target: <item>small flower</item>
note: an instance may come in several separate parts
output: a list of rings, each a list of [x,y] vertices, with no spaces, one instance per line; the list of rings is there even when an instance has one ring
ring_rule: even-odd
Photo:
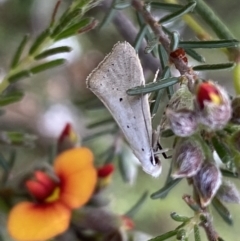
[[[204,158],[204,154],[201,147],[200,143],[196,141],[192,138],[180,138],[177,143],[174,154],[172,159],[173,163],[172,170],[172,177],[174,178],[191,177],[195,175],[201,168]]]
[[[201,204],[203,207],[207,206],[215,195],[221,185],[222,179],[221,173],[215,164],[211,163],[205,162],[202,166],[198,173],[193,177],[193,182],[199,194]]]
[[[200,123],[201,123],[207,127],[212,130],[222,129],[227,123],[230,119],[232,110],[231,109],[231,103],[227,93],[222,87],[210,81],[205,81],[207,82],[197,83],[196,88],[195,110],[198,115],[198,119]]]
[[[96,170],[93,165],[93,154],[88,148],[74,148],[60,154],[56,159],[54,165],[54,175],[50,175],[42,171],[35,171],[32,177],[24,183],[25,184],[30,194],[34,197],[35,201],[24,201],[16,204],[10,212],[8,219],[8,231],[14,239],[24,241],[39,241],[49,239],[67,230],[70,222],[71,215],[71,211],[84,205],[91,197],[94,191],[97,178]]]
[[[169,108],[167,108],[166,113],[166,115],[168,118],[171,129],[175,135],[182,137],[190,136],[196,132],[198,125],[197,118],[195,112],[191,110],[186,109],[182,109],[177,111],[174,111]]]

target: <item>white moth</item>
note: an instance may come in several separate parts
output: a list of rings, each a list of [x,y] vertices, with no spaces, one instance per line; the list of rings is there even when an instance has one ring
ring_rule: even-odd
[[[145,84],[142,66],[134,48],[129,43],[126,42],[122,43],[117,43],[112,50],[88,77],[86,82],[88,87],[103,103],[109,110],[121,129],[132,150],[141,163],[143,170],[147,173],[155,177],[161,174],[161,164],[157,157],[153,155],[152,140],[152,131],[151,118],[147,95],[143,95],[131,96],[127,95],[126,91],[131,88]]]

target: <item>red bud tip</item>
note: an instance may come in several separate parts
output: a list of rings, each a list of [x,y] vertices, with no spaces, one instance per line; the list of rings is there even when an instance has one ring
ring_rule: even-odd
[[[197,89],[197,100],[199,104],[201,109],[205,108],[204,107],[204,101],[207,101],[212,102],[216,104],[221,104],[222,101],[221,96],[218,90],[214,84],[210,82],[202,82],[204,83],[200,83]]]
[[[64,138],[70,136],[70,135],[72,128],[71,124],[69,123],[68,122],[65,126],[58,139],[58,143],[59,143],[63,142]]]
[[[98,167],[97,173],[98,171],[98,176],[99,178],[103,178],[107,177],[113,173],[114,171],[114,165],[110,163],[108,164],[107,164],[99,168]]]
[[[178,48],[178,49],[170,53],[170,56],[173,58],[178,59],[176,58],[183,60],[183,63],[184,61],[187,65],[188,61],[188,60],[186,56],[185,50],[182,48]]]

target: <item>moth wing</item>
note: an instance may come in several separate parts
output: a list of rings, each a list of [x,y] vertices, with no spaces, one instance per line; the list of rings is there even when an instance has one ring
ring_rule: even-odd
[[[154,176],[158,176],[161,170],[157,163],[155,166],[151,161],[152,155],[152,132],[151,119],[147,95],[130,96],[125,92],[130,88],[145,84],[145,81],[141,64],[134,48],[129,43],[125,42],[123,43],[117,43],[113,48],[112,52],[106,56],[104,60],[99,65],[87,78],[87,86],[104,104],[109,110],[121,129],[132,150],[143,166],[144,171]]]

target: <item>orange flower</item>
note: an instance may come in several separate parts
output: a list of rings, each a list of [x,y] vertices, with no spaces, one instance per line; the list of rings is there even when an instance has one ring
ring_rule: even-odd
[[[25,183],[27,188],[32,196],[35,198],[36,202],[31,202],[27,201],[21,202],[15,206],[13,208],[10,212],[8,220],[8,230],[12,237],[21,241],[39,241],[49,239],[67,230],[70,222],[71,214],[72,209],[78,208],[84,205],[91,197],[94,191],[97,179],[97,172],[93,165],[93,154],[88,148],[74,148],[64,152],[57,157],[54,164],[54,171],[57,178],[54,177],[42,171],[35,171],[33,178]]]

